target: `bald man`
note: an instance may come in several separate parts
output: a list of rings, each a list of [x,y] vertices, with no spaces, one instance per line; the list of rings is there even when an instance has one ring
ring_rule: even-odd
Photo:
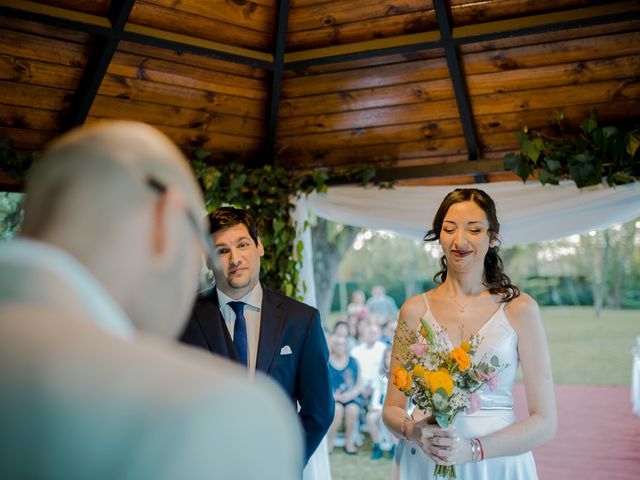
[[[0,247],[0,478],[95,479],[175,479],[179,478],[262,479],[291,479],[299,477],[303,455],[301,430],[287,400],[274,383],[260,375],[250,384],[243,371],[229,362],[179,345],[172,339],[182,330],[196,293],[202,255],[210,253],[206,228],[198,222],[204,207],[201,194],[184,157],[164,135],[149,126],[133,122],[109,122],[81,128],[59,138],[32,169],[27,182],[24,224],[21,237]]]

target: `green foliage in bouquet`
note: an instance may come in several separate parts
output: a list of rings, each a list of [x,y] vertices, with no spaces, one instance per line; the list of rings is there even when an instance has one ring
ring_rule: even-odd
[[[508,154],[505,158],[505,168],[514,172],[525,182],[534,171],[538,171],[538,180],[543,184],[558,184],[561,179],[572,179],[579,188],[601,183],[604,176],[609,186],[635,182],[640,176],[640,126],[626,129],[611,125],[600,125],[594,109],[591,115],[582,121],[577,129],[568,125],[562,112],[558,111],[554,117],[550,118],[546,129],[535,130],[526,127],[517,134],[521,147],[519,152]]]

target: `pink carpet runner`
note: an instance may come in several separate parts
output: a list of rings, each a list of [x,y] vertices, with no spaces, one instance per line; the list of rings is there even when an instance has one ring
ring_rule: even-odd
[[[630,388],[601,386],[593,387],[562,385],[556,385],[556,393],[558,408],[558,431],[554,440],[533,451],[540,480],[640,480],[640,417],[633,415],[631,411]],[[523,387],[519,384],[515,390],[515,410],[519,417],[526,414],[526,404]]]

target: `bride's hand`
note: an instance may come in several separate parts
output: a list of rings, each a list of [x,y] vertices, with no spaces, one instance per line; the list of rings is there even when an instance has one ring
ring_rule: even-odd
[[[428,456],[437,463],[441,465],[453,465],[461,462],[464,451],[460,447],[466,443],[460,440],[453,426],[443,429],[433,422],[432,418],[424,418],[414,423],[413,430],[413,439],[424,452]]]

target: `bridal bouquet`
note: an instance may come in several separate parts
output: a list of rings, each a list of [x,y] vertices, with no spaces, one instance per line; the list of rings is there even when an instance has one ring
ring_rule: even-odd
[[[482,339],[475,334],[469,340],[452,349],[445,330],[432,327],[425,319],[421,319],[420,333],[409,331],[404,322],[400,323],[399,347],[396,353],[401,364],[394,369],[392,379],[395,386],[412,399],[413,403],[429,416],[433,416],[437,424],[442,428],[446,428],[453,423],[458,413],[465,411],[471,413],[479,408],[479,399],[475,392],[486,384],[491,391],[497,386],[498,374],[506,365],[501,366],[497,357],[493,355],[488,362],[484,356],[476,363],[474,356]],[[456,478],[454,466],[436,465],[435,476],[450,479]]]

